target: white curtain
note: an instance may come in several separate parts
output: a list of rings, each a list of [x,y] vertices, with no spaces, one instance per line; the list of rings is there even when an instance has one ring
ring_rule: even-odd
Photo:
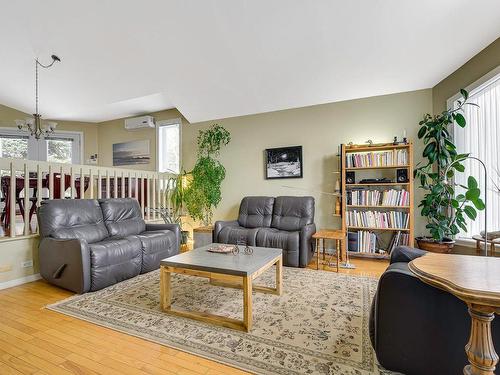
[[[467,123],[465,128],[454,125],[454,139],[459,153],[470,153],[470,155],[478,158],[484,162],[487,168],[488,180],[485,181],[483,168],[478,161],[469,159],[465,163],[465,172],[456,174],[455,182],[466,185],[468,176],[474,176],[479,184],[482,200],[487,196],[488,231],[500,231],[500,192],[495,186],[500,187],[500,74],[469,93],[469,101],[478,105],[480,107],[470,106],[465,106],[464,113]],[[459,234],[458,238],[469,238],[485,229],[485,212],[480,210],[475,221],[468,220],[467,231]],[[485,182],[487,182],[487,189],[485,192]]]

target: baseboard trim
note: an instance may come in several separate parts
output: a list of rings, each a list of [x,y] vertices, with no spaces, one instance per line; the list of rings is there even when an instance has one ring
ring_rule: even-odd
[[[21,285],[27,283],[39,280],[41,279],[41,275],[38,273],[36,274],[30,275],[20,278],[0,283],[0,290],[9,288]]]

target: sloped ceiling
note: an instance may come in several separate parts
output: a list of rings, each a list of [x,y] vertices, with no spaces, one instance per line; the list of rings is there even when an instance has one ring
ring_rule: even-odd
[[[426,0],[412,1],[390,0],[246,0],[144,0],[140,1],[124,0],[0,0],[0,103],[31,113],[34,109],[34,57],[49,63],[52,52],[60,55],[62,62],[51,69],[40,72],[40,110],[45,118],[96,122],[175,107],[191,122],[195,122],[432,87],[482,49],[500,36],[500,0]]]

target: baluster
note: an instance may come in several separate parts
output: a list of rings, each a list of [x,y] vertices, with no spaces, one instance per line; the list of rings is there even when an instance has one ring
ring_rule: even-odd
[[[114,191],[113,198],[118,198],[118,181],[117,172],[115,169],[114,174],[114,178],[113,187]]]
[[[72,166],[70,169],[70,195],[71,199],[75,199],[75,185],[74,170]]]
[[[66,188],[65,183],[65,175],[63,167],[61,165],[60,170],[60,192],[61,196],[60,197],[61,199],[65,199],[65,192]]]
[[[24,216],[23,218],[24,222],[24,234],[25,236],[29,235],[30,227],[29,217],[30,207],[29,202],[30,204],[30,187],[29,170],[28,165],[25,161],[24,166],[24,214],[23,212]]]
[[[150,190],[152,195],[152,208],[153,210],[152,215],[152,219],[155,220],[157,219],[157,214],[156,210],[157,206],[156,203],[156,184],[157,178],[156,180],[156,175],[153,175],[152,181],[152,185]]]
[[[53,167],[49,165],[49,199],[52,200],[54,199],[54,174],[52,168]]]
[[[102,199],[102,174],[101,169],[98,169],[98,176],[97,183],[98,183],[97,187],[98,191],[98,199]]]
[[[89,197],[90,199],[94,199],[94,185],[93,172],[92,168],[89,168]]]
[[[107,170],[106,173],[106,197],[108,200],[111,196],[110,191],[110,179],[109,170]]]
[[[144,199],[145,199],[144,195],[145,191],[144,177],[141,173],[141,178],[140,182],[141,186],[141,203],[140,201],[142,217],[144,219],[145,204]]]
[[[148,221],[151,220],[151,188],[150,177],[149,174],[146,178],[146,216]]]
[[[129,198],[133,197],[132,192],[132,177],[130,172],[128,172],[128,196]]]
[[[10,207],[10,237],[15,237],[16,235],[16,180],[14,163],[11,161],[10,168],[10,189],[9,193]]]
[[[37,200],[36,204],[38,208],[39,206],[40,208],[43,196],[42,173],[42,172],[41,168],[39,164],[37,164]],[[38,217],[37,220],[37,233],[39,233],[39,228]]]
[[[135,199],[138,200],[139,200],[139,194],[138,190],[139,186],[138,180],[137,173],[135,173],[135,182],[134,180],[135,188],[135,193],[134,191]]]
[[[79,195],[80,199],[84,199],[84,194],[85,188],[84,190],[85,184],[85,178],[83,170],[83,168],[80,168],[80,178]]]
[[[121,198],[125,198],[126,197],[125,194],[125,175],[123,171],[121,173]]]

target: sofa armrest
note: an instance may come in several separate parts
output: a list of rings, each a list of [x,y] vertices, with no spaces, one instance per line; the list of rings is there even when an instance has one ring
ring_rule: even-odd
[[[146,231],[151,231],[168,230],[172,231],[175,234],[177,242],[177,254],[180,250],[181,238],[181,228],[179,224],[170,224],[165,223],[161,224],[146,224]]]
[[[406,246],[399,246],[394,249],[391,253],[390,260],[390,264],[401,262],[407,263],[426,254],[427,252],[423,250],[410,247]]]
[[[316,226],[313,222],[312,224],[308,224],[301,228],[300,232],[299,257],[299,267],[306,267],[312,258],[314,251],[314,247],[312,239],[312,235],[316,232]]]
[[[213,242],[216,243],[218,242],[218,236],[221,230],[225,227],[235,227],[239,226],[239,222],[236,220],[232,220],[234,221],[216,221],[214,225],[213,236]]]
[[[44,279],[53,284],[78,293],[84,293],[89,291],[91,286],[90,271],[90,255],[87,241],[82,239],[58,239],[47,237],[41,240],[39,247],[39,252],[40,274]]]

